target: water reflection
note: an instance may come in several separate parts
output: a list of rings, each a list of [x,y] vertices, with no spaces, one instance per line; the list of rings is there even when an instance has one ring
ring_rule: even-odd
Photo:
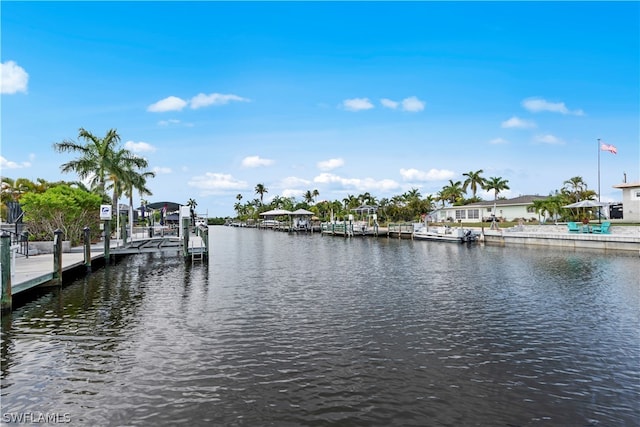
[[[637,257],[575,252],[486,247],[378,239],[348,239],[213,227],[213,251],[209,264],[185,265],[179,257],[152,255],[134,256],[26,305],[2,320],[2,411],[67,411],[76,425],[376,425],[639,425],[640,318]]]

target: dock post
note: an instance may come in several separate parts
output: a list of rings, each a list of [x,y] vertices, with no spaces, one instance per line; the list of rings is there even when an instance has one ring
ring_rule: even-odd
[[[10,248],[11,244],[10,239],[10,234],[5,231],[3,231],[0,237],[0,257],[2,290],[1,299],[1,312],[10,312],[12,308],[11,271],[11,252]]]
[[[90,228],[86,226],[83,230],[84,234],[84,263],[87,273],[91,273],[91,251],[90,232]]]
[[[108,266],[110,259],[110,242],[111,228],[110,226],[111,220],[105,220],[104,223],[104,256],[105,262]]]
[[[53,278],[54,282],[58,285],[62,285],[62,237],[63,231],[59,229],[54,230],[53,252]]]
[[[203,230],[201,230],[200,235],[203,240],[204,240],[204,252],[205,250],[204,257],[207,261],[209,257],[209,228],[207,227]]]
[[[182,223],[183,245],[183,256],[186,262],[187,259],[188,261],[189,251],[189,230],[190,218],[188,217],[183,217],[182,219]]]

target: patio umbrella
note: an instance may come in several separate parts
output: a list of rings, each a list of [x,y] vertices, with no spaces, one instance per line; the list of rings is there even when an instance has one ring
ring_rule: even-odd
[[[568,205],[562,206],[565,208],[586,208],[599,207],[606,206],[609,204],[592,200],[584,200],[582,201],[576,202]]]
[[[584,200],[582,201],[576,202],[568,205],[562,206],[565,208],[581,208],[586,210],[588,208],[598,208],[598,214],[600,210],[600,207],[606,206],[609,204],[607,203],[591,200]],[[601,220],[601,216],[599,213],[598,218],[599,224]]]

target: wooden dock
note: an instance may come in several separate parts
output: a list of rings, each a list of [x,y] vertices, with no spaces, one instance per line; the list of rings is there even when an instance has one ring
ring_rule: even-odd
[[[2,277],[2,311],[11,310],[11,302],[13,297],[30,290],[41,287],[61,286],[63,282],[75,277],[89,273],[96,268],[109,262],[116,257],[146,253],[173,253],[183,256],[186,262],[199,260],[203,261],[208,259],[208,230],[206,226],[196,227],[195,233],[189,233],[180,237],[172,236],[130,239],[125,242],[116,240],[71,248],[70,252],[62,252],[62,244],[57,249],[54,242],[54,253],[25,256],[12,254],[15,249],[14,245],[10,245],[9,236],[2,236],[0,272]]]

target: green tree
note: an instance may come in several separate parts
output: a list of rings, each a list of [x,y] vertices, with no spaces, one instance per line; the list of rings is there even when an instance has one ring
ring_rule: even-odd
[[[468,188],[470,188],[472,192],[472,198],[476,200],[476,196],[478,188],[482,189],[485,185],[485,178],[482,177],[483,169],[476,171],[472,171],[461,174],[466,177],[467,177],[463,184],[463,191],[467,191]]]
[[[508,180],[503,179],[500,177],[491,177],[486,180],[485,187],[486,190],[494,190],[494,201],[497,201],[498,194],[504,190],[511,189],[508,185]]]
[[[195,199],[191,198],[187,201],[186,205],[189,207],[192,225],[195,225],[195,216],[196,218],[195,210],[197,206],[197,203]]]
[[[255,194],[258,194],[260,198],[260,204],[263,205],[263,198],[264,194],[268,193],[268,189],[266,188],[264,184],[260,183],[256,185],[255,190]]]
[[[62,173],[75,172],[81,180],[89,179],[91,188],[101,194],[105,194],[106,181],[109,175],[113,173],[113,156],[117,149],[120,142],[120,137],[115,129],[110,129],[103,138],[99,138],[83,128],[79,129],[78,139],[84,141],[84,144],[70,140],[66,140],[54,144],[54,151],[62,153],[80,153],[79,157],[61,165],[61,169]]]
[[[82,241],[84,226],[90,227],[92,236],[99,236],[99,210],[102,199],[99,195],[65,185],[58,185],[40,193],[32,192],[24,194],[20,201],[25,213],[25,222],[33,239],[40,240],[52,240],[54,236],[53,232],[57,229],[62,229],[65,240],[70,240],[72,245],[77,245]]]

